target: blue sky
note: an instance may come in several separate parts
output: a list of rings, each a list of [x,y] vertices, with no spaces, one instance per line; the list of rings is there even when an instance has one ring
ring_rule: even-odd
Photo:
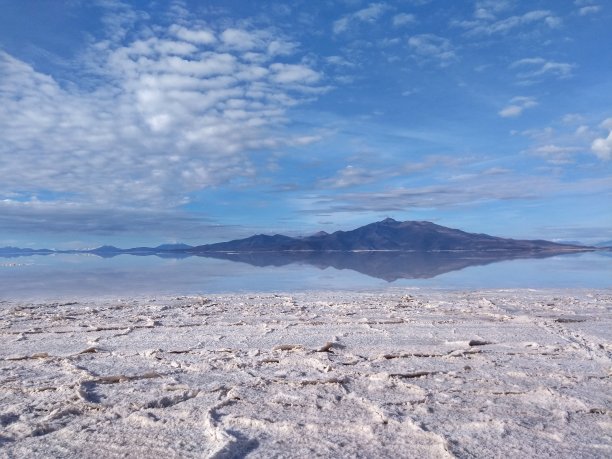
[[[594,241],[612,239],[612,4],[600,0],[520,1],[516,0],[276,1],[86,1],[0,0],[0,245],[82,247],[108,243],[124,246],[178,241],[205,243],[272,231],[295,235],[354,227],[390,216],[399,220],[429,220],[446,226],[510,237]]]

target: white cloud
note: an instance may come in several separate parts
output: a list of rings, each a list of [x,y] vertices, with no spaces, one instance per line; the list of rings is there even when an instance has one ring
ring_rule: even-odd
[[[516,105],[511,105],[506,107],[499,112],[499,115],[503,117],[514,117],[519,116],[522,112],[524,108],[520,106]]]
[[[350,14],[344,16],[333,23],[333,34],[339,34],[345,32],[354,24],[365,22],[372,23],[379,19],[390,7],[384,3],[372,3],[367,7]]]
[[[574,66],[573,64],[550,61],[540,57],[533,58],[526,58],[515,61],[510,66],[510,68],[521,70],[517,75],[518,78],[525,79],[531,79],[543,76],[550,75],[560,78],[567,78],[571,77]]]
[[[354,167],[349,165],[340,171],[333,177],[319,181],[319,186],[334,188],[342,188],[366,184],[376,180],[379,174],[373,171],[358,167]]]
[[[339,170],[332,176],[319,180],[317,184],[317,188],[327,188],[336,189],[353,187],[363,185],[374,182],[387,182],[392,178],[402,176],[404,177],[415,174],[421,174],[424,170],[436,168],[445,168],[457,165],[461,161],[451,157],[439,156],[430,156],[420,162],[411,162],[403,164],[398,164],[392,167],[373,168],[365,166],[354,165],[349,165]]]
[[[412,51],[414,56],[426,61],[434,61],[443,67],[448,65],[457,59],[456,55],[450,41],[448,39],[432,34],[421,34],[419,35],[411,36],[408,40],[409,47]]]
[[[585,119],[584,116],[578,113],[566,113],[561,119],[561,121],[565,124],[570,125],[584,122]]]
[[[562,20],[558,17],[548,10],[536,10],[530,11],[521,15],[517,15],[498,20],[495,15],[484,10],[479,11],[477,8],[475,19],[467,21],[455,21],[454,24],[466,29],[469,34],[476,35],[485,35],[504,34],[508,33],[514,29],[528,25],[541,23],[545,24],[550,28],[557,28],[562,24]]]
[[[173,55],[189,55],[195,53],[199,49],[191,43],[182,42],[178,41],[162,40],[158,40],[155,47],[156,51],[162,54]]]
[[[378,19],[389,7],[384,3],[372,3],[367,7],[356,12],[353,15],[355,18],[365,22],[372,22]]]
[[[496,20],[497,14],[511,8],[511,2],[507,0],[480,0],[476,2],[474,12],[474,17],[478,19],[491,20]]]
[[[568,182],[548,175],[542,176],[507,174],[468,174],[455,181],[444,184],[437,184],[426,186],[404,186],[386,187],[381,191],[366,191],[339,193],[335,192],[327,194],[323,192],[317,195],[309,195],[303,199],[303,212],[332,214],[346,212],[350,213],[371,211],[382,212],[424,208],[439,209],[475,205],[502,200],[526,200],[545,199],[551,196],[563,194],[588,195],[599,193],[609,193],[612,189],[612,184],[608,178],[591,178]]]
[[[335,55],[333,56],[329,56],[325,59],[327,63],[328,63],[335,66],[342,67],[352,67],[356,64],[354,64],[343,57]]]
[[[498,112],[501,117],[517,117],[521,115],[525,109],[530,108],[537,106],[536,100],[532,97],[519,96],[511,99],[510,104]]]
[[[170,27],[169,31],[182,40],[193,43],[198,44],[214,44],[217,40],[213,32],[209,31],[210,30],[196,29],[192,30],[175,24]]]
[[[243,52],[242,57],[253,62],[264,62],[276,56],[285,56],[293,54],[297,47],[296,43],[280,37],[275,36],[270,30],[257,30],[238,28],[226,28],[220,35],[221,45],[227,52]]]
[[[274,73],[273,77],[274,81],[283,84],[293,83],[298,84],[307,84],[316,83],[321,78],[319,73],[304,65],[297,65],[278,63],[270,65],[270,68]]]
[[[335,34],[339,34],[346,31],[348,28],[350,22],[348,17],[343,17],[333,22],[333,33]]]
[[[477,0],[475,3],[475,10],[481,9],[485,9],[490,10],[496,13],[502,12],[512,8],[514,0]]]
[[[585,117],[575,113],[569,113],[560,118],[561,125],[557,124],[557,128],[548,127],[541,129],[531,129],[515,133],[523,135],[531,139],[534,144],[524,152],[545,158],[547,162],[558,165],[566,164],[574,162],[574,156],[591,151],[601,160],[612,160],[612,118],[608,118],[597,126],[590,126],[585,123]],[[607,132],[602,134],[601,130]]]
[[[579,14],[582,16],[598,13],[601,9],[601,7],[597,5],[592,5],[590,6],[586,6],[579,9]]]
[[[604,129],[611,130],[612,130],[612,118],[608,118],[606,119],[600,123],[600,127]]]
[[[557,165],[569,164],[573,162],[571,158],[577,152],[581,151],[581,148],[573,146],[562,146],[555,144],[545,144],[532,149],[530,153],[546,158],[547,162]]]
[[[582,137],[586,138],[591,137],[592,133],[590,129],[587,125],[579,125],[574,132],[575,137]]]
[[[392,20],[392,24],[396,27],[400,27],[416,23],[416,18],[414,14],[401,13],[395,15]]]
[[[597,138],[593,141],[591,145],[591,149],[595,154],[599,158],[603,160],[612,160],[612,118],[608,118],[601,123],[600,127],[608,131],[607,137],[603,137]]]
[[[121,1],[109,0],[99,0],[98,4],[106,9],[105,13],[99,18],[106,28],[108,40],[114,43],[120,43],[127,35],[130,30],[140,21],[146,20],[150,17],[146,12],[133,9],[127,4]]]
[[[251,50],[257,48],[262,48],[267,36],[265,32],[231,28],[223,30],[220,37],[224,45],[225,45],[230,49],[244,51]]]
[[[303,134],[292,136],[282,132],[290,107],[311,98],[320,90],[321,73],[304,62],[293,63],[285,56],[282,62],[275,62],[275,55],[288,50],[285,39],[267,30],[224,29],[217,41],[212,33],[184,24],[157,31],[159,36],[174,36],[177,40],[154,37],[123,43],[104,41],[93,43],[79,66],[87,71],[87,87],[83,87],[80,73],[76,70],[73,81],[59,80],[0,50],[0,200],[13,192],[23,196],[23,202],[35,195],[50,202],[61,201],[64,209],[70,205],[98,207],[137,207],[141,209],[171,209],[188,202],[190,193],[212,186],[254,176],[257,172],[249,156],[250,152],[293,145],[308,137]],[[243,57],[246,49],[266,57],[260,63]]]
[[[268,43],[266,48],[268,55],[273,56],[281,56],[290,55],[294,53],[297,47],[295,43],[284,40],[273,40]]]
[[[261,38],[259,34],[240,29],[232,28],[228,28],[222,32],[220,37],[223,43],[232,49],[245,50],[249,50],[261,46]]]

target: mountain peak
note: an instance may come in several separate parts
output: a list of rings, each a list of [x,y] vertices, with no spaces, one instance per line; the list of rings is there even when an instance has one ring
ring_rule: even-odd
[[[192,248],[192,246],[182,243],[169,243],[167,244],[163,244],[156,247],[155,248],[155,249],[162,250],[170,250],[168,251],[177,250],[183,250]]]
[[[383,223],[388,224],[395,223],[399,223],[398,221],[392,218],[388,217],[386,218],[379,223]]]
[[[102,246],[101,246],[91,250],[92,251],[120,251],[121,249],[111,245],[104,245]]]

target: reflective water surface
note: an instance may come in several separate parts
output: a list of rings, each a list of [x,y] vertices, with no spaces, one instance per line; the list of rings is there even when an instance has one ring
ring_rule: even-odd
[[[391,287],[422,287],[455,289],[490,288],[612,288],[612,252],[590,252],[534,258],[530,255],[501,256],[493,253],[448,253],[375,252],[359,253],[323,253],[214,254],[207,257],[193,256],[180,258],[125,255],[108,258],[79,254],[55,254],[0,259],[0,299],[115,296],[166,294],[172,295],[241,292],[277,292],[319,290],[373,290]]]

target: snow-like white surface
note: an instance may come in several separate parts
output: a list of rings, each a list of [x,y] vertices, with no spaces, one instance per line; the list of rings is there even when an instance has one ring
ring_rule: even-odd
[[[412,290],[381,293],[309,293],[290,295],[230,295],[201,297],[118,299],[61,303],[0,302],[0,457],[488,457],[612,457],[612,293],[608,291],[501,291],[449,292]]]

